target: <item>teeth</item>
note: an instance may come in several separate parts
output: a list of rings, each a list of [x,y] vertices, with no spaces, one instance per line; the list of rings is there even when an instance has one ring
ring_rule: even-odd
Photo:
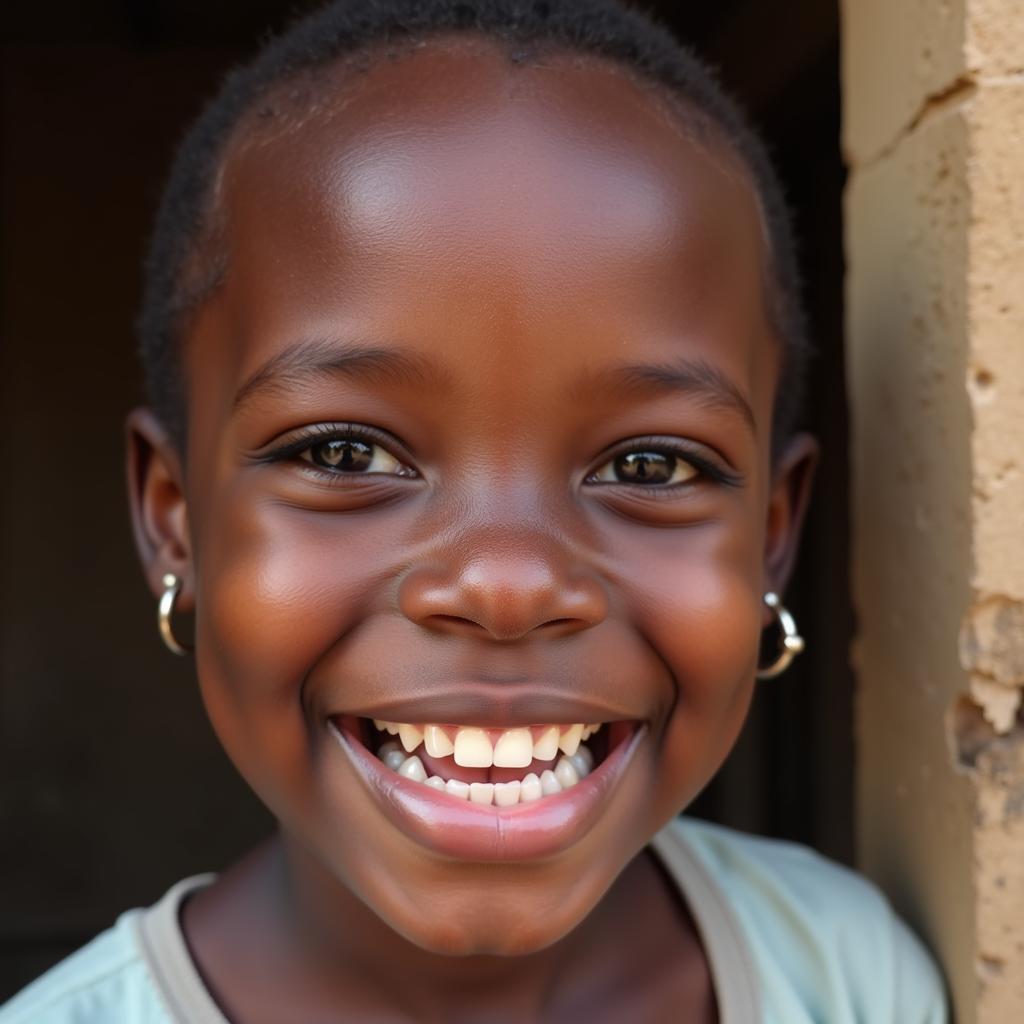
[[[533,755],[535,759],[547,761],[553,760],[558,751],[558,743],[559,731],[557,726],[552,726],[544,731],[541,735],[535,742],[533,748]]]
[[[538,800],[543,796],[541,783],[539,777],[534,773],[529,773],[522,781],[520,793],[520,803],[528,803]]]
[[[584,755],[584,751],[588,751],[585,746],[581,746],[575,755],[567,756],[567,759],[574,767],[580,780],[591,772],[592,756],[589,760]]]
[[[568,757],[561,758],[554,771],[555,776],[564,791],[568,789],[580,782],[580,777],[575,767]]]
[[[446,732],[440,727],[436,725],[426,725],[424,731],[424,739],[426,751],[431,757],[445,757],[451,755],[454,750],[454,745]]]
[[[561,734],[558,744],[559,748],[567,755],[575,754],[580,744],[582,735],[583,727],[581,724],[574,724]]]
[[[541,791],[544,796],[549,796],[554,795],[562,791],[562,787],[554,773],[550,770],[545,770],[540,777],[540,781]]]
[[[402,751],[397,748],[387,752],[383,758],[385,764],[394,771],[397,771],[401,765],[405,762],[406,756]]]
[[[422,729],[415,725],[402,723],[398,727],[398,734],[401,742],[406,751],[411,753],[422,743],[424,734]],[[574,751],[566,751],[566,753],[571,753]]]
[[[521,791],[521,782],[517,780],[506,783],[499,783],[494,785],[494,803],[499,806],[512,806],[519,803]]]
[[[461,799],[469,799],[470,793],[470,785],[460,780],[452,779],[445,782],[445,788],[448,794]]]
[[[412,756],[405,760],[398,769],[398,774],[418,782],[427,782],[427,775],[421,760],[416,756]]]
[[[603,723],[542,726],[535,741],[533,737],[538,728],[517,727],[501,731],[493,745],[491,737],[498,731],[475,727],[445,727],[435,724],[394,723],[384,720],[373,720],[378,730],[396,737],[398,741],[388,739],[378,747],[378,756],[389,768],[402,776],[454,797],[482,805],[509,807],[538,800],[570,789],[590,774],[594,767],[594,754],[583,742],[599,730]],[[429,777],[421,758],[412,753],[422,745],[430,758],[452,757],[457,765],[470,768],[526,768],[535,760],[551,762],[562,752],[556,764],[538,774],[530,772],[522,779],[499,783],[468,783],[435,775]],[[454,742],[449,731],[454,729]]]
[[[436,724],[419,725],[374,719],[374,724],[378,730],[397,736],[406,752],[411,754],[423,742],[428,755],[439,758],[454,755],[457,763],[466,767],[488,767],[492,764],[502,767],[526,767],[534,759],[546,761],[554,760],[560,750],[567,756],[575,755],[581,743],[602,728],[600,723],[587,724],[577,723],[563,727],[555,725],[545,728],[534,741],[530,728],[520,727],[504,730],[493,746],[487,730],[475,727],[464,727],[456,730],[454,744],[447,730]]]
[[[493,757],[494,766],[513,768],[529,766],[533,758],[533,743],[531,733],[528,728],[518,728],[504,731],[494,748]]]
[[[469,788],[469,797],[471,802],[479,804],[488,805],[492,804],[494,796],[494,785],[490,783],[485,783],[473,782]]]
[[[493,762],[493,750],[491,742],[486,732],[478,728],[462,728],[457,731],[454,747],[454,759],[456,764],[463,767],[490,767]]]

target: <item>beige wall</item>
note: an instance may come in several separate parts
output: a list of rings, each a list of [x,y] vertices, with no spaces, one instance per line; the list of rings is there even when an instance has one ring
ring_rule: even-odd
[[[854,655],[858,673],[858,817],[860,861],[929,941],[946,967],[960,1023],[999,1024],[1024,1019],[1024,727],[1020,713],[1024,671],[1024,14],[1018,0],[843,0],[844,147],[851,173],[846,198],[848,366],[852,423],[854,590],[859,626]]]

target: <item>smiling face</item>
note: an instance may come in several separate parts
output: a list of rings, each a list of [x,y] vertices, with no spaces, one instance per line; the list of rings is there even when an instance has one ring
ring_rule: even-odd
[[[154,585],[168,569],[186,577],[185,607],[195,601],[198,675],[210,717],[229,755],[327,886],[342,883],[399,932],[426,950],[520,954],[549,945],[581,920],[650,836],[704,787],[735,741],[752,694],[765,589],[781,584],[802,505],[800,453],[772,470],[770,429],[778,353],[764,306],[764,246],[757,200],[737,160],[713,140],[697,141],[665,100],[605,64],[552,55],[539,67],[513,67],[484,42],[441,42],[343,81],[334,102],[283,130],[244,135],[229,150],[222,198],[229,266],[222,286],[197,314],[186,345],[190,439],[184,471],[151,419],[135,417],[137,531]],[[588,740],[597,768],[567,791],[506,807],[480,804],[401,775],[374,755],[389,733],[373,719],[401,724],[426,773],[467,783],[518,780],[559,763],[536,745],[551,728],[571,748],[571,725],[606,723]],[[509,730],[526,728],[505,741],[513,766],[486,768],[487,751]],[[440,724],[431,748],[418,747],[418,729]],[[479,755],[449,752],[441,736]]]

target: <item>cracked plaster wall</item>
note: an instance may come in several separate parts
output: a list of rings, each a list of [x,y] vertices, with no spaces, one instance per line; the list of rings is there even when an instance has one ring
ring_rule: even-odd
[[[853,574],[858,630],[853,656],[858,674],[858,823],[860,860],[930,944],[945,967],[960,1024],[999,1024],[1024,1018],[1024,475],[1024,13],[1017,0],[843,0],[844,149],[850,169],[846,206],[848,364],[854,492]]]

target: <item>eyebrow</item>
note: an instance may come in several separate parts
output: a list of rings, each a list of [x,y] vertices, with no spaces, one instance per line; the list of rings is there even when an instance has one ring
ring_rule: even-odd
[[[750,403],[739,387],[719,368],[702,359],[682,358],[671,362],[651,364],[621,364],[591,375],[588,382],[592,386],[618,391],[625,390],[637,393],[683,393],[691,396],[710,407],[730,410],[740,415],[752,431],[756,433],[756,420]]]
[[[326,338],[318,338],[298,343],[279,353],[263,364],[245,381],[235,394],[233,407],[236,411],[256,397],[294,390],[316,382],[340,377],[382,385],[437,386],[443,382],[443,376],[433,364],[424,357],[377,346],[347,342]]]

